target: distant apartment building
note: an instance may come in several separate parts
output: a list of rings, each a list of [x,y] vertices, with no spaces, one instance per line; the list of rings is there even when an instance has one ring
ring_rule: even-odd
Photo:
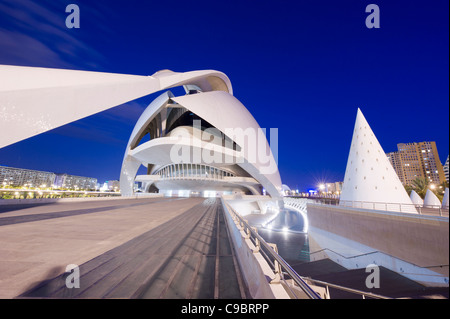
[[[67,189],[76,190],[95,190],[97,183],[97,179],[94,178],[77,176],[66,174],[56,174],[54,184],[55,188]]]
[[[106,182],[108,186],[108,190],[113,191],[120,191],[120,182],[117,180],[111,180]]]
[[[448,156],[444,166],[443,168],[446,181],[447,181],[448,184],[449,180],[449,156]]]
[[[343,182],[335,182],[333,183],[325,183],[324,185],[324,189],[323,191],[327,192],[325,193],[338,194],[342,192],[342,190]]]
[[[117,180],[109,180],[111,181],[106,181],[100,189],[102,191],[106,191],[119,192],[120,190],[120,182]]]
[[[398,176],[401,182],[405,185],[412,185],[412,182],[417,178],[426,178],[430,183],[439,184],[445,181],[445,177],[443,167],[441,163],[435,142],[430,142],[411,143],[401,143],[397,145],[398,151],[389,153],[386,154]]]
[[[10,186],[13,187],[51,187],[55,179],[55,174],[51,172],[48,172],[32,170],[17,168],[2,166],[0,166],[0,187]]]
[[[57,174],[50,172],[32,170],[2,166],[0,166],[0,187],[8,186],[13,187],[51,188],[61,188],[75,190],[75,189],[82,190],[95,190],[97,182],[97,179],[93,178],[69,175],[67,174]]]

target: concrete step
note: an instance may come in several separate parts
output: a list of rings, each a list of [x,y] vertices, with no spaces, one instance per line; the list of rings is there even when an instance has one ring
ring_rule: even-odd
[[[427,287],[420,284],[386,268],[380,266],[380,287],[368,289],[366,285],[366,280],[369,275],[365,270],[365,268],[348,270],[329,259],[326,259],[317,261],[290,265],[302,276],[346,287],[368,292],[393,298],[412,298],[416,299],[429,298],[449,298],[449,289],[445,287]],[[358,299],[362,298],[361,296],[342,291],[334,288],[330,288],[330,294],[332,299]]]
[[[324,259],[318,261],[299,263],[292,263],[290,264],[299,275],[306,277],[310,277],[316,279],[316,277],[321,275],[332,274],[348,270],[346,268],[336,263],[329,259]]]
[[[380,288],[367,288],[366,284],[366,280],[370,273],[366,273],[365,268],[359,269],[348,270],[336,273],[322,274],[315,277],[315,279],[347,287],[393,298],[412,298],[416,299],[427,298],[431,296],[438,298],[440,296],[444,298],[448,298],[448,288],[434,287],[427,287],[420,284],[384,267],[380,266]],[[331,298],[362,298],[352,294],[334,289],[330,289]]]

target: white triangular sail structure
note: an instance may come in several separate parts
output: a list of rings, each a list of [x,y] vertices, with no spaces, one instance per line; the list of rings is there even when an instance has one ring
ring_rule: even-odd
[[[220,72],[211,70],[180,73],[167,70],[158,72],[150,76],[141,76],[83,71],[56,69],[0,65],[0,148],[108,109],[164,89],[183,85],[200,87],[204,92],[211,91],[225,91],[232,94],[231,83],[226,75]]]
[[[415,213],[417,212],[407,193],[381,146],[370,127],[360,109],[358,109],[347,165],[342,193],[340,199],[340,205],[370,209]]]
[[[424,207],[434,208],[438,208],[441,207],[441,203],[437,196],[429,189],[428,189],[425,196],[424,201]]]
[[[413,204],[417,206],[423,206],[424,201],[423,200],[414,190],[412,190],[410,196],[410,198]]]
[[[442,208],[445,209],[449,209],[449,188],[446,188],[445,191],[442,203]]]

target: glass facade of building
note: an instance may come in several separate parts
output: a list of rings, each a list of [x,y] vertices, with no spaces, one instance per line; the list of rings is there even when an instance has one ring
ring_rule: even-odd
[[[221,169],[202,164],[195,164],[186,163],[182,164],[173,164],[167,165],[159,169],[152,174],[155,175],[160,175],[164,179],[173,179],[180,178],[178,179],[189,178],[201,178],[217,180],[221,180],[225,177],[234,177],[235,175],[228,171]]]

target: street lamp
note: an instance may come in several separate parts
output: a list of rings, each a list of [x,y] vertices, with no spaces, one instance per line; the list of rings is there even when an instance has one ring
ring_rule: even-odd
[[[323,195],[325,189],[325,185],[324,184],[320,184],[319,187],[320,193],[319,191],[320,195]]]

